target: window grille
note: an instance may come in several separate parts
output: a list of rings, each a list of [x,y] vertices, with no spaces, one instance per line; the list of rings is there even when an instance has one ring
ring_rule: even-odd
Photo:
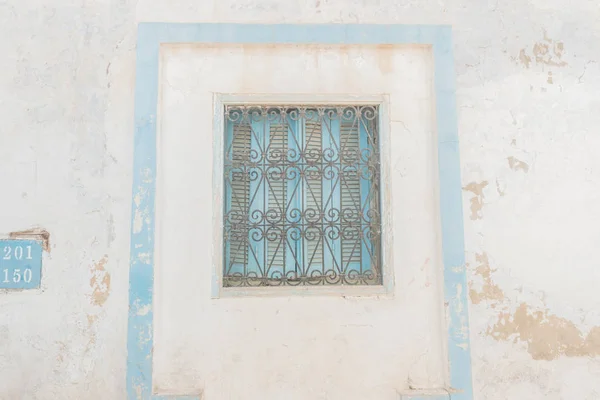
[[[381,256],[380,179],[378,131],[378,107],[372,105],[274,106],[226,105],[225,109],[224,184],[225,189],[223,286],[338,285],[378,285],[382,283]]]

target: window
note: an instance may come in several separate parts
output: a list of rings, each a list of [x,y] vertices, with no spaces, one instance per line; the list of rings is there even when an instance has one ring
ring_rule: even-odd
[[[378,107],[373,105],[322,105],[285,106],[225,105],[224,179],[224,245],[223,286],[338,285],[382,285],[381,256],[380,177],[378,131]]]

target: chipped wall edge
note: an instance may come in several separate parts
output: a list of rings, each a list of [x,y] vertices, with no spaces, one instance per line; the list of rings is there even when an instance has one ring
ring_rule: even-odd
[[[35,227],[30,229],[19,231],[15,231],[11,232],[7,235],[9,239],[25,239],[34,240],[42,242],[42,246],[43,250],[49,253],[51,249],[50,248],[50,234],[45,228]]]

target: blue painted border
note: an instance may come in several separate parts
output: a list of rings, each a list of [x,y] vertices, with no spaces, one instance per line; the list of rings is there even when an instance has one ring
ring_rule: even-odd
[[[440,204],[445,295],[449,321],[448,340],[451,400],[473,400],[472,389],[466,273],[465,267],[462,201],[455,92],[455,76],[452,49],[451,27],[431,25],[352,25],[334,24],[300,25],[204,24],[142,23],[138,26],[136,70],[134,153],[128,334],[127,343],[127,399],[163,399],[196,400],[200,397],[152,396],[153,312],[152,305],[153,289],[156,165],[156,119],[157,113],[159,48],[162,43],[253,43],[290,44],[423,44],[433,47],[440,189]]]

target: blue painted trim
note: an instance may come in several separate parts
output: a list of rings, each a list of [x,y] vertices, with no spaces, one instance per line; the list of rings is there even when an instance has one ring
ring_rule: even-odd
[[[163,43],[223,43],[322,44],[419,44],[432,45],[434,57],[435,88],[440,188],[440,206],[444,271],[445,295],[449,317],[448,346],[452,400],[469,400],[473,399],[471,369],[466,273],[465,269],[461,187],[455,91],[455,76],[452,51],[451,27],[447,26],[425,25],[352,25],[334,24],[300,25],[204,24],[142,23],[138,26],[138,39],[136,57],[135,119],[129,302],[127,380],[127,399],[174,399],[173,397],[152,395],[153,295],[155,186],[156,182],[156,123],[158,92],[158,66],[159,46]],[[200,397],[177,397],[190,400]]]

